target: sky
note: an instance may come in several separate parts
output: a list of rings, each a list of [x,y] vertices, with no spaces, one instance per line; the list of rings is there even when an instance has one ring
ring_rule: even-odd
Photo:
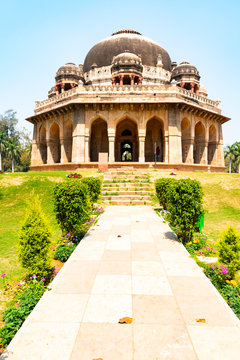
[[[88,52],[93,45],[120,29],[129,28],[136,30],[160,44],[169,53],[171,60],[179,63],[185,60],[196,66],[201,76],[200,83],[207,89],[210,100],[221,100],[222,114],[232,119],[223,126],[224,146],[229,145],[236,141],[240,141],[240,92],[238,82],[240,78],[240,0],[203,0],[199,1],[193,0],[118,0],[90,0],[0,0],[0,44],[1,48],[0,65],[0,115],[10,109],[16,110],[20,128],[25,126],[32,134],[32,125],[24,119],[34,114],[35,101],[47,99],[48,91],[55,83],[55,74],[59,67],[68,62],[83,63]]]

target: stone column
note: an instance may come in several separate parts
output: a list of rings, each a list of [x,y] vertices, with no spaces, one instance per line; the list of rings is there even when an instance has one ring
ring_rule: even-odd
[[[47,149],[47,164],[53,164],[54,162],[51,149],[52,142],[51,139],[47,139],[46,141]]]
[[[124,76],[122,75],[119,76],[120,80],[120,84],[122,87],[123,83],[123,80]]]
[[[219,123],[218,131],[219,135],[219,139],[217,147],[217,165],[225,167],[224,157],[223,142],[222,129],[222,125]]]
[[[80,163],[84,162],[85,156],[84,158],[85,137],[85,110],[83,107],[78,110],[75,111],[73,123],[73,129],[72,150],[72,162],[75,163]]]
[[[68,161],[65,148],[64,143],[64,138],[62,138],[60,139],[61,155],[60,162],[63,163],[67,163]]]
[[[195,83],[190,83],[190,91],[193,92],[194,92]]]
[[[191,138],[189,142],[189,150],[187,158],[187,161],[185,162],[192,164],[194,163],[193,153],[194,147],[194,138]]]
[[[85,155],[84,153],[85,162],[90,162],[89,151],[89,135],[85,135]]]
[[[145,136],[146,138],[145,134],[143,135],[139,135],[139,161],[140,163],[144,163],[145,161]]]
[[[134,86],[134,75],[130,75],[131,82],[131,86]]]
[[[164,155],[163,162],[164,162],[168,163],[169,161],[169,144],[168,131],[166,131],[164,137]]]
[[[177,107],[177,106],[173,104],[169,104],[168,111],[168,125],[169,147],[169,163],[177,164],[182,163],[182,154],[181,133],[180,112],[180,111]]]
[[[40,154],[39,144],[37,142],[37,125],[35,122],[34,126],[33,135],[32,147],[31,158],[31,165],[37,165],[39,164]]]
[[[112,133],[111,136],[108,132],[109,148],[109,163],[114,163],[115,161],[115,134],[113,135]]]

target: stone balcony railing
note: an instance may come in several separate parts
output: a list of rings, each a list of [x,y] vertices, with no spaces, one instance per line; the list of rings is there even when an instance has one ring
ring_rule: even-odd
[[[86,101],[80,101],[83,103],[91,101],[94,102],[94,100],[91,96],[95,97],[98,92],[98,103],[102,94],[104,97],[104,102],[107,102],[106,95],[109,95],[109,102],[113,101],[113,97],[118,97],[118,94],[132,96],[141,94],[144,95],[148,95],[148,98],[145,97],[142,101],[143,102],[149,101],[149,95],[155,95],[150,101],[158,102],[160,98],[167,97],[174,97],[196,103],[203,107],[212,108],[215,112],[220,113],[221,111],[219,107],[220,101],[214,101],[204,96],[199,95],[173,85],[161,84],[163,85],[136,85],[132,86],[128,85],[87,85],[89,86],[80,85],[72,89],[40,102],[41,101],[36,101],[35,114],[52,109],[59,104],[64,105],[72,101],[77,103],[78,96],[80,98],[85,97]]]

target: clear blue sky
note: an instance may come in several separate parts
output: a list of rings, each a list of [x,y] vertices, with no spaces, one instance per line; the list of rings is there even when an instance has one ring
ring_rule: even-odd
[[[1,48],[0,65],[1,72],[0,81],[0,114],[9,109],[14,109],[17,113],[20,124],[32,131],[32,125],[27,123],[24,119],[29,116],[33,115],[35,100],[42,100],[47,98],[47,92],[54,84],[55,74],[59,67],[67,62],[82,63],[87,53],[94,44],[121,28],[132,28],[157,42],[167,50],[172,60],[179,62],[186,60],[197,66],[201,76],[201,83],[208,91],[209,97],[214,100],[221,100],[222,113],[233,119],[223,126],[224,144],[228,145],[236,141],[240,141],[240,93],[239,89],[240,75],[240,2],[236,0],[204,0],[200,1],[186,0],[173,0],[169,1],[155,0],[122,0],[116,1],[104,0],[100,1],[62,0],[0,0],[0,44]]]

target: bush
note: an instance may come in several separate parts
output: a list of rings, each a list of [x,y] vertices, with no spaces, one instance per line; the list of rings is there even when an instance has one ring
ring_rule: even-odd
[[[101,189],[102,181],[100,177],[84,177],[86,178],[82,178],[81,182],[87,185],[89,191],[90,199],[90,200],[92,204],[97,202],[101,193]]]
[[[185,179],[172,182],[172,183],[168,190],[168,209],[170,212],[170,225],[176,228],[178,234],[183,243],[192,241],[197,221],[203,211],[202,204],[203,191],[199,182],[195,180],[189,179]]]
[[[56,215],[57,220],[59,223],[63,232],[73,234],[78,233],[79,227],[90,218],[91,209],[91,205],[90,198],[87,185],[80,181],[73,180],[69,180],[62,183],[56,184],[54,188],[54,207]]]
[[[23,267],[27,269],[31,274],[35,274],[39,276],[47,277],[50,271],[52,270],[51,265],[51,256],[50,251],[51,239],[50,241],[51,234],[48,223],[42,211],[40,202],[38,197],[36,195],[32,200],[28,202],[28,206],[26,212],[26,216],[22,226],[21,227],[19,236],[18,249],[19,259]]]
[[[228,267],[229,274],[233,277],[234,277],[237,271],[240,270],[240,237],[232,227],[228,227],[227,231],[222,234],[222,238],[219,243],[219,261],[224,264]]]
[[[163,208],[165,210],[167,209],[168,199],[168,191],[171,186],[176,180],[172,178],[160,178],[155,181],[155,187],[157,198],[158,196],[159,203]]]

